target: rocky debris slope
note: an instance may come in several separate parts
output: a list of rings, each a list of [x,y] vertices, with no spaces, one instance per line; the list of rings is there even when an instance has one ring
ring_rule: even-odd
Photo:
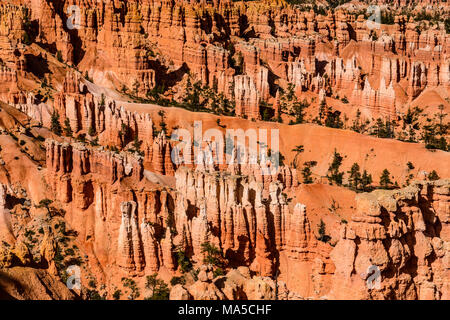
[[[294,299],[298,300],[303,298],[293,293],[289,292],[285,283],[276,281],[268,277],[254,276],[252,277],[250,271],[247,267],[240,267],[230,270],[226,275],[213,278],[212,271],[206,266],[202,266],[199,275],[199,279],[191,285],[187,286],[179,284],[175,285],[171,290],[170,295],[171,300],[248,300],[283,300]]]

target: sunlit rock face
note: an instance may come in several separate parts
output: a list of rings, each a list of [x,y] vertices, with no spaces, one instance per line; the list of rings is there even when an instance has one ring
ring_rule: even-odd
[[[441,7],[443,16],[448,15],[448,4],[440,1],[376,1],[380,5],[388,5],[394,13],[384,25],[373,26],[362,13],[368,3],[347,3],[333,10],[304,10],[281,1],[92,1],[15,0],[0,5],[0,266],[16,283],[30,284],[30,290],[10,290],[13,297],[21,299],[90,299],[91,281],[110,300],[118,290],[127,291],[126,299],[145,298],[147,276],[154,275],[170,284],[170,299],[449,299],[450,221],[448,151],[427,149],[422,140],[383,139],[350,130],[358,112],[358,121],[388,120],[399,127],[409,109],[418,106],[430,117],[440,110],[441,129],[448,123],[450,70],[448,37],[443,21],[435,23],[414,20],[422,8],[430,4]],[[279,129],[281,164],[268,173],[265,157],[253,163],[236,161],[246,155],[236,145],[225,151],[215,137],[187,147],[178,156],[191,161],[176,163],[178,128],[194,133],[197,120],[201,120],[205,130]],[[350,185],[349,174],[354,163],[374,176],[367,193]],[[346,125],[342,129],[317,124],[322,105],[328,111],[339,110]],[[69,266],[82,266],[82,290],[68,290],[65,284]],[[331,182],[329,166],[338,151],[343,155],[343,184]],[[382,190],[380,174],[388,167],[392,190]],[[223,153],[233,161],[218,164],[208,161]],[[295,119],[303,103],[307,105],[303,119]],[[143,295],[132,297],[133,282]],[[400,13],[404,7],[412,12],[410,19]]]
[[[450,79],[448,60],[448,43],[445,31],[441,28],[423,28],[416,22],[401,15],[393,15],[391,24],[374,27],[361,15],[357,16],[345,7],[319,14],[294,8],[279,2],[277,11],[266,1],[242,3],[223,1],[199,3],[189,3],[182,1],[115,1],[104,4],[85,2],[62,2],[57,5],[43,1],[23,1],[21,6],[2,5],[0,41],[4,65],[0,70],[0,81],[8,85],[2,88],[6,99],[15,104],[26,104],[26,98],[17,87],[16,73],[21,73],[28,62],[24,54],[24,43],[31,36],[54,51],[63,62],[74,65],[96,83],[120,90],[125,89],[134,96],[144,98],[149,91],[162,85],[167,89],[188,73],[203,86],[213,88],[235,103],[236,115],[256,119],[261,118],[260,102],[272,103],[279,85],[283,86],[288,82],[294,84],[298,92],[319,92],[322,88],[329,97],[345,97],[353,107],[362,109],[368,117],[394,116],[400,112],[404,104],[416,98],[428,88],[448,88]],[[88,96],[80,101],[75,97],[59,97],[58,106],[68,103],[71,110],[77,104],[86,109],[81,115],[88,113],[95,102]],[[27,20],[36,22],[38,31],[28,31]],[[75,93],[70,86],[64,86],[63,95]],[[405,5],[401,1],[390,5],[397,7]],[[175,96],[179,96],[183,88],[179,87]]]

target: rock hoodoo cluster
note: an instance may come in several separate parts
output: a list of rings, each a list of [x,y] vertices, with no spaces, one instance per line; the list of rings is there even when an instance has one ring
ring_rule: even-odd
[[[143,97],[160,82],[170,87],[186,69],[203,86],[214,88],[236,103],[236,115],[256,119],[261,117],[261,103],[273,103],[279,86],[292,82],[298,92],[324,92],[324,96],[346,98],[350,104],[359,107],[369,117],[393,117],[404,111],[403,105],[417,97],[428,88],[449,88],[448,41],[445,30],[434,28],[423,30],[420,24],[400,14],[393,17],[392,23],[375,28],[361,15],[341,9],[320,14],[292,7],[279,1],[277,10],[273,10],[270,1],[237,3],[228,1],[189,3],[177,1],[138,1],[95,3],[76,2],[69,4],[78,8],[73,15],[67,14],[69,2],[57,6],[44,0],[31,5],[25,0],[22,6],[2,5],[2,55],[1,82],[6,84],[4,94],[11,103],[24,104],[29,102],[16,84],[28,63],[23,43],[34,35],[26,21],[36,19],[38,26],[36,40],[55,49],[61,60],[69,64],[76,64],[96,83],[110,86],[119,90],[125,89],[133,95]],[[92,105],[92,99],[82,102],[72,97],[66,97],[72,107],[67,109],[67,116],[73,116],[77,103]],[[76,29],[69,29],[66,24],[77,18]],[[64,96],[54,100],[57,106],[64,102]],[[66,94],[75,93],[64,85]],[[81,117],[90,115],[87,107]],[[81,123],[71,119],[75,128]]]
[[[151,283],[168,283],[164,298],[182,299],[449,299],[450,195],[447,112],[450,105],[450,38],[448,34],[450,7],[444,1],[376,1],[382,10],[381,24],[373,24],[367,18],[368,1],[349,1],[333,9],[325,4],[293,4],[283,0],[233,1],[225,0],[203,1],[158,0],[94,1],[4,0],[0,6],[0,270],[0,295],[25,299],[122,298],[135,299],[155,296]],[[202,132],[202,139],[180,150],[182,131],[196,137],[196,121],[202,121],[202,130],[236,134],[217,137]],[[252,141],[251,129],[260,132],[276,129],[280,141]],[[82,276],[80,289],[69,289],[64,285],[73,270],[78,270]],[[258,159],[241,146],[257,146]],[[231,151],[220,144],[221,140],[233,140]],[[224,155],[226,162],[210,162]],[[187,163],[174,161],[180,157],[188,157]],[[395,135],[409,130],[408,137]],[[269,160],[278,155],[278,165]],[[439,8],[426,8],[431,3]]]
[[[292,204],[286,193],[293,185],[288,187],[279,180],[272,180],[265,191],[265,184],[253,175],[238,175],[226,172],[194,170],[181,166],[175,173],[175,184],[168,190],[150,189],[143,178],[142,159],[127,158],[107,151],[93,150],[83,147],[49,141],[47,145],[48,182],[61,201],[74,204],[74,211],[94,210],[93,238],[98,249],[105,254],[105,261],[115,261],[124,272],[135,274],[159,272],[162,268],[174,272],[177,268],[176,251],[182,250],[192,257],[193,262],[201,263],[204,257],[202,243],[213,243],[234,266],[246,266],[257,275],[270,277],[280,270],[289,289],[303,297],[322,296],[341,298],[402,298],[441,299],[448,295],[446,282],[448,251],[446,247],[449,198],[448,181],[416,183],[397,191],[378,191],[357,196],[357,208],[349,223],[342,223],[340,237],[333,248],[316,239],[306,214],[306,207],[300,203]],[[366,288],[367,270],[372,265],[377,266],[381,273],[382,289],[376,291]],[[104,236],[112,240],[102,249]],[[304,279],[294,269],[307,275]],[[412,276],[412,268],[418,271]]]

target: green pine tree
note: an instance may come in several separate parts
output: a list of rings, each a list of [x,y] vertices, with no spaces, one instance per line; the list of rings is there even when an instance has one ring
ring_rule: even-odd
[[[57,111],[55,110],[52,115],[51,118],[51,128],[50,126],[51,131],[58,135],[61,135],[62,133],[62,128],[59,119],[60,117]]]
[[[303,177],[303,183],[305,184],[309,184],[313,183],[311,167],[315,166],[318,163],[315,161],[309,161],[304,163],[304,167],[301,172]]]
[[[327,242],[330,240],[330,236],[326,235],[326,226],[323,220],[321,218],[320,223],[318,226],[318,233],[319,235],[318,240],[326,243]]]
[[[428,175],[428,179],[432,181],[439,180],[440,178],[436,171],[434,170]]]
[[[333,158],[332,162],[329,167],[327,177],[330,183],[334,182],[338,185],[342,185],[343,176],[344,174],[343,172],[339,172],[339,169],[342,163],[343,157],[338,153],[336,149],[334,151]]]
[[[358,164],[356,163],[354,163],[351,168],[349,172],[348,170],[349,175],[350,175],[348,179],[349,185],[352,189],[357,190],[358,190],[361,183],[361,178],[360,168]]]
[[[369,191],[369,187],[372,183],[372,177],[370,173],[369,175],[365,169],[364,171],[361,178],[361,187],[363,191]]]
[[[66,136],[71,137],[73,136],[73,132],[71,128],[70,121],[67,117],[66,120],[64,122],[64,132]]]
[[[380,186],[385,189],[389,188],[390,185],[392,185],[392,181],[390,179],[390,172],[386,169],[384,169],[380,177]]]
[[[293,167],[296,168],[297,168],[297,163],[298,157],[303,151],[304,153],[304,146],[302,145],[297,145],[293,150],[292,148],[292,152],[296,152],[295,153],[293,164]]]

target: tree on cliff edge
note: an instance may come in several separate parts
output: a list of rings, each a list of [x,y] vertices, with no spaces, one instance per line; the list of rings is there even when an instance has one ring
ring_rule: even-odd
[[[361,187],[364,192],[370,191],[371,187],[369,186],[371,185],[373,181],[372,179],[372,175],[370,174],[365,170],[364,171],[361,178]]]
[[[312,177],[312,173],[311,168],[317,165],[317,161],[309,161],[304,163],[304,167],[301,172],[303,177],[303,183],[306,184],[310,184],[314,182]]]
[[[214,268],[214,274],[215,276],[219,276],[224,274],[223,268],[225,267],[225,261],[222,255],[222,252],[214,245],[210,243],[206,242],[201,244],[202,250],[201,250],[204,255],[205,255],[204,258],[203,263],[208,265],[212,265]]]
[[[73,132],[71,128],[70,121],[67,117],[64,123],[64,132],[66,136],[71,137],[73,136]]]
[[[358,190],[361,183],[361,179],[360,166],[359,167],[358,163],[354,163],[351,168],[348,172],[350,176],[349,175],[348,182],[349,186],[354,190]]]
[[[386,169],[384,169],[380,177],[380,186],[385,189],[388,189],[391,184],[392,186],[392,182],[390,179],[390,172]]]
[[[331,238],[330,236],[326,235],[326,227],[324,222],[321,218],[320,223],[318,226],[319,227],[318,232],[319,235],[318,240],[327,243]]]
[[[151,296],[145,298],[145,300],[168,300],[169,298],[170,291],[167,284],[162,280],[161,279],[157,279],[157,273],[154,273],[154,274],[146,277],[147,281],[146,282],[146,288],[150,290],[151,290],[152,294]]]
[[[51,126],[50,128],[52,132],[60,136],[62,133],[62,128],[59,119],[60,117],[57,111],[56,110],[52,113],[51,120]]]
[[[292,162],[294,168],[297,168],[297,163],[298,157],[303,151],[304,153],[304,146],[302,145],[297,145],[293,150],[292,148],[292,152],[296,152],[295,153],[293,164]]]
[[[343,157],[338,153],[336,149],[334,151],[333,158],[332,162],[329,167],[327,177],[330,183],[334,182],[338,185],[342,185],[342,183],[344,172],[339,172],[339,169],[342,163],[343,159]]]

